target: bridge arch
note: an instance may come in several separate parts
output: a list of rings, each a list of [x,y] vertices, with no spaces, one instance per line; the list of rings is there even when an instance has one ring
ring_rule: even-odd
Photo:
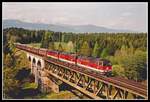
[[[31,63],[31,57],[29,55],[28,59]]]
[[[37,69],[40,70],[41,68],[41,62],[42,61],[38,60],[37,65]]]
[[[32,63],[35,64],[36,64],[36,60],[37,59],[33,58]]]
[[[33,74],[35,74],[36,66],[36,60],[37,59],[33,58],[32,63],[32,70]]]

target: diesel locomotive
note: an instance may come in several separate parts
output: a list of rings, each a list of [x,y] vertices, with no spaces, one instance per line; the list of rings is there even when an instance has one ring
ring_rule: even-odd
[[[17,43],[16,46],[17,47],[23,50],[25,50],[29,52],[37,54],[44,57],[48,57],[58,60],[68,63],[73,64],[77,66],[83,67],[90,70],[90,69],[92,70],[100,73],[103,74],[111,73],[112,69],[112,66],[110,61],[105,59],[98,58],[92,57],[83,56],[75,54],[76,53],[71,53],[56,51],[46,49],[42,48],[37,48],[25,45],[26,44],[21,44]]]

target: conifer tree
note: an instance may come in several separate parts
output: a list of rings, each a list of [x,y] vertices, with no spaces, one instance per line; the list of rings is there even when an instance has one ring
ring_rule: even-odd
[[[91,54],[91,49],[88,44],[87,41],[85,41],[82,46],[80,50],[80,54],[87,56],[90,56]]]
[[[100,48],[98,47],[100,47],[97,42],[97,40],[94,46],[94,48],[92,54],[93,57],[98,57],[100,52]]]

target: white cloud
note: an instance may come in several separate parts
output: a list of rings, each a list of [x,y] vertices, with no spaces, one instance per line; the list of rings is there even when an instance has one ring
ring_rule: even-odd
[[[46,3],[39,3],[41,2],[35,3],[13,3],[9,2],[7,3],[3,3],[3,9],[2,7],[3,13],[3,19],[16,19],[25,21],[30,22],[52,23],[61,23],[73,25],[92,24],[100,26],[104,26],[118,29],[122,29],[122,28],[126,29],[146,31],[146,29],[148,29],[147,23],[148,15],[147,10],[148,8],[147,3],[95,3]]]
[[[121,14],[123,15],[121,16],[125,16],[123,17],[128,16],[132,15],[132,13],[130,12],[125,12]]]

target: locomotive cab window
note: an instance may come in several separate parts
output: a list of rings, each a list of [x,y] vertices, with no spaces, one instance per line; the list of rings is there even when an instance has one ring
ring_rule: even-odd
[[[108,65],[109,66],[113,65],[109,62]]]
[[[109,61],[105,61],[104,64],[104,66],[111,66],[111,63]]]
[[[103,61],[99,61],[99,65],[103,66]]]

